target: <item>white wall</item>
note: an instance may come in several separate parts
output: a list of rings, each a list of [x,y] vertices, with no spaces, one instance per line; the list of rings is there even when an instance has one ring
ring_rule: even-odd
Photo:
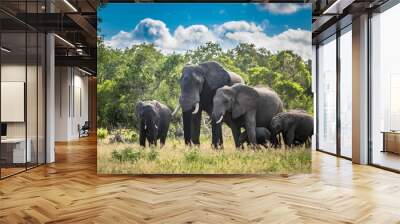
[[[69,126],[68,123],[69,111],[68,113],[69,107],[68,102],[69,98],[68,93],[69,91],[70,77],[68,74],[69,69],[66,67],[56,67],[55,70],[55,128],[55,141],[64,141],[68,140],[68,130]]]
[[[79,138],[78,125],[83,125],[88,119],[88,78],[81,72],[78,69],[70,67],[56,67],[56,75],[55,108],[55,117],[56,122],[55,141],[67,141]],[[80,110],[79,106],[81,106],[81,114]]]

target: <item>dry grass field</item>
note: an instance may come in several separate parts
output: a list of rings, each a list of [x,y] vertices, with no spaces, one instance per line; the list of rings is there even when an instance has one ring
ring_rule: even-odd
[[[143,148],[136,144],[110,144],[99,141],[97,149],[97,169],[99,174],[264,174],[268,173],[279,174],[286,174],[307,173],[311,172],[311,152],[309,148],[302,147],[292,148],[272,148],[255,150],[248,148],[241,150],[236,150],[232,138],[225,141],[223,150],[216,150],[212,149],[210,144],[204,143],[199,147],[189,147],[185,146],[182,140],[169,139],[164,147]]]

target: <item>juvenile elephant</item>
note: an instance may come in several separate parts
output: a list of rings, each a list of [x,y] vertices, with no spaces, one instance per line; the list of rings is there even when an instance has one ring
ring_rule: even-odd
[[[140,123],[140,136],[139,141],[141,146],[145,146],[146,138],[150,145],[157,145],[158,138],[162,147],[165,143],[166,139],[172,115],[171,116],[171,111],[168,107],[161,103],[157,101],[153,100],[154,101],[140,101],[136,106],[136,113],[139,119]]]
[[[271,124],[271,135],[276,136],[282,132],[284,143],[289,146],[298,145],[303,144],[308,142],[313,134],[314,120],[312,116],[308,114],[304,111],[298,110],[291,110],[293,111],[283,112],[278,114],[272,119]]]
[[[239,141],[240,131],[241,127],[245,127],[250,144],[255,145],[257,144],[256,135],[256,127],[264,127],[268,129],[272,118],[283,110],[283,104],[277,93],[266,87],[252,87],[242,84],[236,84],[232,86],[225,86],[217,90],[213,100],[214,106],[212,114],[212,119],[216,121],[217,124],[224,120],[231,129],[235,142],[236,147],[240,146]],[[273,138],[271,143],[276,145],[277,139]]]
[[[267,128],[261,127],[257,127],[256,130],[256,140],[258,145],[263,145],[261,146],[267,147],[267,144],[270,143],[271,134],[269,130]],[[243,149],[243,144],[245,143],[249,144],[247,132],[245,131],[241,133],[239,139],[239,143]]]
[[[183,69],[180,81],[181,93],[179,102],[182,109],[183,125],[185,144],[200,144],[199,140],[202,111],[206,111],[210,117],[213,109],[213,98],[217,89],[225,85],[230,86],[236,83],[244,83],[243,79],[238,75],[225,69],[221,65],[216,62],[206,62],[195,65],[186,65]],[[212,121],[212,143],[214,147],[222,146],[222,131],[221,126]],[[175,114],[179,107],[175,108],[174,112]]]

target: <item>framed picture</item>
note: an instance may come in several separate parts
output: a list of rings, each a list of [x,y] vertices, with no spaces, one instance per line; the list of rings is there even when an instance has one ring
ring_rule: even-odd
[[[313,95],[311,88],[311,4],[281,3],[135,3],[124,4],[109,3],[102,6],[98,13],[99,19],[98,32],[101,37],[98,43],[98,148],[98,173],[103,174],[292,174],[311,172],[311,138],[313,134]]]

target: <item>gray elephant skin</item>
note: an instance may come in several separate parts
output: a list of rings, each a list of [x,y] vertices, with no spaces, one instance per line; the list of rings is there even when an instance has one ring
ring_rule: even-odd
[[[140,145],[145,147],[146,143],[146,139],[150,145],[157,145],[157,141],[159,140],[162,147],[165,143],[170,123],[172,117],[170,109],[165,105],[157,101],[153,100],[154,101],[141,101],[137,103],[136,108],[136,113],[139,120],[139,125],[140,135],[139,139]]]
[[[189,145],[192,144],[200,144],[199,140],[202,111],[205,111],[210,117],[213,109],[213,98],[218,88],[226,85],[230,86],[236,83],[244,83],[243,79],[238,75],[225,69],[221,65],[216,62],[206,62],[195,65],[186,65],[183,69],[180,81],[181,93],[179,101],[180,107],[182,108],[183,126],[185,144]],[[211,123],[212,127],[212,143],[215,148],[223,145],[222,137],[222,129],[220,123],[219,125],[212,121]]]
[[[270,142],[271,136],[271,135],[270,131],[266,128],[262,127],[257,127],[256,130],[256,140],[258,145],[261,145],[265,147],[265,149]],[[245,143],[249,144],[247,132],[245,131],[240,134],[239,141],[240,146],[243,148],[244,143]]]
[[[237,149],[240,145],[239,142],[240,130],[243,126],[245,128],[247,133],[249,142],[254,146],[257,143],[256,138],[256,127],[264,127],[270,130],[270,122],[275,115],[283,111],[283,104],[278,94],[271,89],[266,87],[252,87],[242,84],[237,84],[230,86],[225,86],[217,90],[216,94],[213,100],[214,106],[212,114],[212,119],[218,124],[223,120],[231,128]],[[278,140],[272,138],[270,143],[276,144]]]
[[[286,145],[290,146],[304,144],[309,143],[312,135],[313,135],[314,121],[313,117],[304,111],[300,110],[291,110],[293,111],[283,112],[278,114],[272,119],[271,124],[271,133],[274,137],[282,133],[283,139]]]

